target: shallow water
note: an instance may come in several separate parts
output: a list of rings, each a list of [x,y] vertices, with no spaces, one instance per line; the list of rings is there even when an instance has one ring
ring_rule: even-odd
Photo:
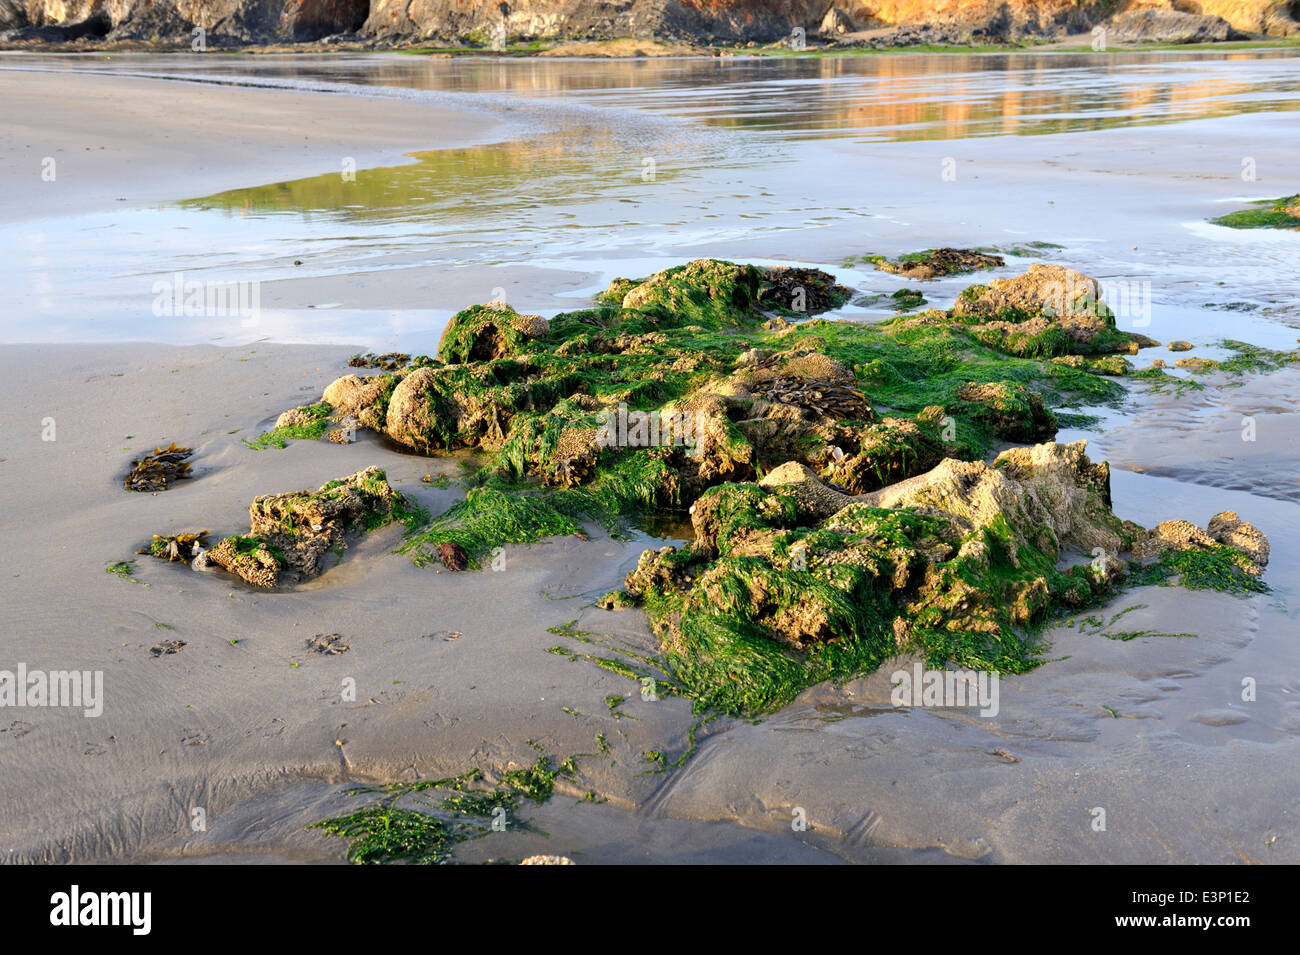
[[[1149,296],[1165,334],[1207,344],[1219,332],[1264,337],[1277,320],[1300,324],[1288,276],[1300,235],[1232,232],[1203,222],[1235,199],[1283,194],[1295,168],[1270,124],[1289,121],[1300,102],[1300,57],[1266,52],[1227,53],[916,55],[838,59],[691,58],[641,61],[443,59],[411,56],[26,58],[3,69],[80,70],[419,99],[494,112],[507,120],[500,143],[421,153],[416,130],[408,163],[344,175],[340,165],[298,181],[264,184],[152,207],[20,222],[0,227],[0,280],[11,294],[0,318],[0,340],[325,341],[416,351],[430,349],[447,317],[463,305],[507,294],[519,307],[554,313],[556,292],[579,304],[616,274],[638,274],[703,254],[820,263],[868,291],[893,291],[902,282],[843,262],[870,252],[892,253],[966,239],[981,246],[1047,239],[1064,247],[1049,255]],[[258,315],[182,320],[156,315],[154,286],[179,274],[187,281],[258,284]],[[1212,169],[1163,169],[1167,157],[1187,158],[1188,123],[1244,145]],[[392,299],[381,278],[388,268],[427,273],[436,288],[419,307]],[[942,307],[967,281],[930,284],[930,302]],[[1215,260],[1226,286],[1206,287],[1205,261]],[[1240,179],[1245,156],[1270,185]],[[1205,312],[1200,305],[1238,302],[1251,311]],[[350,276],[360,271],[375,280],[362,292]],[[1196,211],[1171,221],[1173,200]],[[534,270],[524,282],[509,279],[521,265]],[[444,277],[455,293],[436,294]]]

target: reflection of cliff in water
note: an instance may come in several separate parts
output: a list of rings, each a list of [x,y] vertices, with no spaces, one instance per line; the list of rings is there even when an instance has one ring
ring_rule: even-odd
[[[424,90],[525,95],[583,94],[580,101],[601,106],[646,108],[722,126],[810,130],[822,135],[888,140],[934,139],[986,135],[1056,133],[1266,110],[1295,109],[1300,103],[1300,81],[1293,56],[1257,51],[1199,51],[1194,55],[1175,52],[1127,53],[1110,55],[1057,53],[935,54],[774,59],[737,57],[612,60],[361,58],[350,64],[309,59],[259,65],[259,74]]]
[[[222,193],[190,204],[248,215],[288,212],[384,222],[413,216],[504,225],[536,218],[546,206],[556,229],[597,193],[612,201],[592,221],[614,225],[640,203],[662,200],[653,183],[701,178],[702,172],[749,166],[756,157],[779,163],[791,143],[808,137],[895,141],[1063,133],[1300,108],[1300,65],[1295,58],[1249,53],[1211,55],[1145,54],[1112,58],[1069,54],[915,55],[866,58],[611,60],[519,60],[362,57],[349,61],[303,58],[257,63],[258,75],[308,83],[327,81],[455,93],[507,93],[533,102],[550,131],[495,145],[412,154],[416,161],[398,166],[328,175]],[[632,109],[694,120],[693,124],[639,122]],[[557,98],[575,109],[551,109]]]

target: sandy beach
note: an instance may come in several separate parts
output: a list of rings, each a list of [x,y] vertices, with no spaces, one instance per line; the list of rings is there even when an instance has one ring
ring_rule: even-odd
[[[1160,586],[1132,589],[1096,612],[1163,635],[1125,641],[1056,626],[1041,668],[1003,678],[1000,714],[893,706],[890,674],[918,661],[910,655],[843,685],[819,684],[764,719],[700,718],[685,698],[642,699],[627,677],[547,650],[580,647],[561,627],[606,647],[653,656],[659,645],[640,609],[613,613],[595,607],[660,540],[633,528],[623,540],[590,523],[584,533],[506,549],[501,570],[435,571],[394,552],[403,530],[394,524],[363,536],[322,576],[294,588],[262,593],[225,575],[134,555],[154,535],[210,528],[215,539],[247,531],[249,503],[259,495],[314,488],[374,464],[400,492],[437,515],[465,495],[460,455],[424,458],[364,430],[352,445],[292,440],[286,449],[247,447],[287,409],[313,402],[375,338],[338,331],[328,344],[285,344],[276,310],[308,324],[307,306],[434,311],[434,327],[499,284],[522,312],[581,307],[611,270],[608,262],[537,261],[399,261],[265,283],[266,340],[230,345],[85,340],[5,345],[0,360],[8,428],[0,452],[0,573],[7,613],[1,665],[104,672],[104,715],[89,720],[75,709],[9,710],[0,719],[0,858],[10,862],[345,862],[346,842],[305,827],[358,805],[350,786],[440,778],[478,768],[492,781],[545,755],[577,765],[550,802],[519,810],[531,825],[460,844],[454,858],[472,863],[552,852],[582,862],[1299,863],[1300,691],[1292,598],[1300,578],[1300,517],[1294,477],[1300,374],[1293,367],[1187,397],[1140,395],[1092,430],[1063,427],[1056,440],[1089,439],[1092,458],[1111,462],[1115,514],[1147,526],[1234,510],[1269,534],[1273,593],[1246,597]],[[500,115],[406,101],[112,76],[21,72],[9,57],[0,75],[0,222],[18,223],[164,203],[334,173],[346,156],[361,169],[402,165],[409,153],[496,143],[504,127]],[[194,448],[194,477],[158,494],[125,494],[121,482],[135,457],[173,441]],[[847,249],[834,237],[793,234],[698,243],[717,252],[826,263]],[[952,228],[952,241],[975,240],[993,203],[986,192]],[[1142,135],[1122,130],[1096,150],[1131,149],[1133,169],[1152,175]],[[973,140],[982,175],[1011,181],[1025,170],[989,157],[995,140]],[[940,142],[881,158],[896,166],[946,155]],[[310,637],[340,633],[350,649],[332,657],[308,649]],[[1241,415],[1257,415],[1262,443],[1241,452]],[[911,228],[900,212],[873,238],[894,241]],[[57,189],[41,185],[40,161],[57,159]],[[110,563],[135,558],[133,580],[105,572]],[[1063,217],[1086,207],[1087,196],[1062,194]],[[1258,682],[1257,700],[1242,703],[1243,678]],[[970,283],[944,279],[937,301]],[[153,646],[183,640],[178,652],[154,655]],[[1106,831],[1093,828],[1094,808],[1106,808]],[[1177,194],[1196,173],[1178,170]],[[1189,125],[1170,140],[1196,140]],[[801,810],[812,825],[791,830]]]
[[[402,163],[404,153],[489,141],[500,124],[488,116],[418,103],[300,94],[291,92],[121,77],[10,71],[24,63],[23,57],[6,56],[0,75],[0,120],[9,132],[0,148],[3,170],[0,221],[113,209],[119,203],[140,205],[341,170],[348,159],[353,169]],[[45,159],[55,159],[53,182],[41,179]]]

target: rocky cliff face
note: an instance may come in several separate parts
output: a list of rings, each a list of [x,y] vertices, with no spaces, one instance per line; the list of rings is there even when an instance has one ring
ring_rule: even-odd
[[[547,37],[642,37],[651,36],[700,40],[773,40],[789,35],[794,25],[803,25],[811,32],[828,8],[828,0],[617,0],[597,3],[590,0],[517,0],[511,3],[494,0],[372,0],[370,14],[363,29],[369,34],[380,36],[467,35],[477,30],[485,35],[498,25],[503,25],[509,39]]]
[[[208,36],[248,42],[267,40],[302,41],[359,30],[369,13],[370,0],[26,0],[25,19],[31,26],[80,27],[83,34],[143,39],[189,37],[194,28],[202,28]],[[3,6],[15,0],[0,0],[0,25],[4,22]]]
[[[463,0],[0,0],[0,30],[23,26],[52,28],[49,39],[107,35],[113,38],[188,38],[194,27],[202,27],[209,37],[245,42],[314,40],[331,35],[359,32],[367,37],[412,40],[431,38],[488,41],[501,27],[510,41],[539,38],[657,37],[707,42],[774,41],[789,36],[794,27],[803,27],[809,36],[847,37],[859,31],[899,27],[932,28],[946,37],[972,36],[997,40],[1082,33],[1117,16],[1129,16],[1125,29],[1140,39],[1221,38],[1230,30],[1253,34],[1287,35],[1300,32],[1300,0],[1013,0]]]

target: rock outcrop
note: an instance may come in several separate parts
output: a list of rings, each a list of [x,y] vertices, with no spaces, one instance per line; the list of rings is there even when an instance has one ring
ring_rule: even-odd
[[[22,0],[0,0],[0,30],[8,30],[23,27],[27,24],[26,7]]]
[[[250,533],[226,538],[206,553],[208,560],[255,586],[270,587],[314,577],[323,571],[326,554],[343,550],[349,535],[380,526],[398,518],[404,503],[401,495],[390,487],[382,470],[372,466],[341,479],[328,482],[315,492],[303,491],[257,497],[250,507]]]
[[[370,0],[26,0],[25,19],[32,27],[58,28],[64,35],[50,35],[49,40],[74,39],[83,36],[148,40],[161,37],[191,43],[195,28],[203,29],[205,42],[311,41],[330,35],[357,31],[370,13]],[[13,0],[0,0],[0,27],[4,24],[4,9]]]
[[[830,5],[824,0],[615,0],[599,4],[578,0],[529,0],[508,4],[490,0],[25,0],[0,0],[0,30],[18,29],[29,40],[61,43],[85,37],[148,41],[159,38],[190,44],[193,29],[202,28],[210,45],[306,41],[361,34],[356,38],[410,43],[433,39],[491,47],[497,40],[651,38],[698,43],[770,43],[789,38],[797,27],[811,40],[879,43],[1009,41],[1026,37],[1061,38],[1106,24],[1113,42],[1144,41],[1185,42],[1223,39],[1238,34],[1289,35],[1300,31],[1286,0],[1204,0],[1194,3],[1130,0],[1117,10],[1115,4],[1072,0],[940,0],[847,0]],[[892,30],[892,38],[864,33]]]
[[[1107,42],[1124,43],[1156,42],[1173,43],[1199,43],[1225,41],[1236,34],[1228,21],[1218,16],[1188,13],[1172,9],[1140,9],[1126,12],[1114,18],[1105,25]]]
[[[1133,553],[1143,559],[1151,559],[1170,553],[1193,551],[1213,551],[1221,544],[1241,552],[1245,559],[1240,565],[1245,572],[1253,576],[1261,575],[1269,562],[1270,546],[1267,537],[1253,525],[1240,519],[1236,512],[1226,511],[1213,516],[1204,530],[1188,520],[1166,520],[1141,537]]]

